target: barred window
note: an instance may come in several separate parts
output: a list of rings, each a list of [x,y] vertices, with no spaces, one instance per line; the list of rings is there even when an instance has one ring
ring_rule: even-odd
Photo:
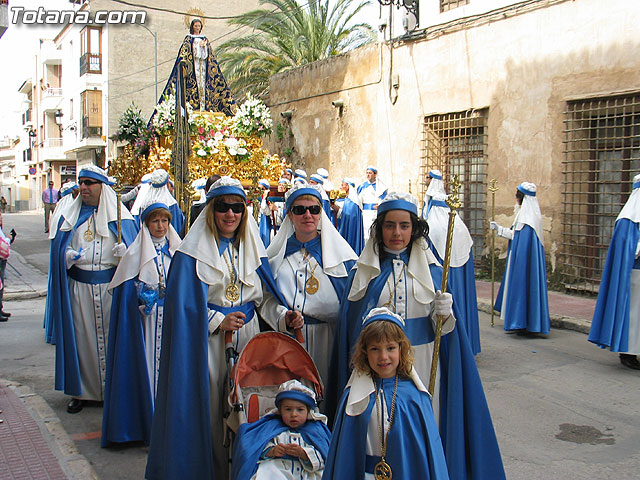
[[[469,0],[440,0],[440,12],[442,13],[458,7],[460,6],[469,4]]]
[[[597,292],[617,215],[631,193],[633,176],[640,172],[640,94],[635,94],[569,101],[565,114],[565,157],[563,169],[563,198],[562,249],[565,259],[564,268],[565,288],[580,292]]]
[[[462,206],[459,213],[467,226],[473,239],[473,251],[474,259],[479,259],[482,253],[485,230],[487,191],[487,160],[486,151],[487,141],[486,130],[487,110],[475,110],[471,111],[434,115],[425,117],[423,127],[423,156],[421,164],[421,178],[423,182],[429,170],[436,169],[443,171],[443,180],[447,186],[453,175],[457,175],[462,185],[459,195]],[[422,183],[421,194],[422,198],[426,189]]]

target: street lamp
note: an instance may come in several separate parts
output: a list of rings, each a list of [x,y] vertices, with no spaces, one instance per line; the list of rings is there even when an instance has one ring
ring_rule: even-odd
[[[155,102],[158,103],[158,58],[157,37],[157,33],[152,31],[147,27],[143,24],[137,24],[149,32],[153,36],[154,40],[154,59],[155,63],[154,67],[155,71]],[[154,106],[155,108],[155,103]]]
[[[419,23],[419,0],[378,0],[379,4],[383,6],[387,6],[392,5],[399,7],[404,7],[407,11],[413,15],[416,21],[416,28]]]

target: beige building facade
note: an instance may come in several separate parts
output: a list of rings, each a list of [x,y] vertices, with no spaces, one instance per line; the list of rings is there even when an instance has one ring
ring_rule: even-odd
[[[277,134],[271,136],[269,148],[282,154],[287,152],[293,165],[312,171],[320,167],[327,168],[334,183],[345,175],[363,179],[366,165],[377,165],[380,178],[393,189],[423,195],[424,174],[434,167],[443,171],[447,182],[456,173],[462,184],[463,217],[473,234],[475,258],[489,254],[486,244],[492,197],[487,187],[490,179],[496,179],[495,210],[498,223],[511,225],[516,185],[524,181],[536,182],[545,228],[545,248],[553,270],[560,268],[566,287],[591,291],[597,286],[616,215],[631,191],[631,178],[640,171],[640,60],[638,56],[640,12],[635,3],[624,0],[594,0],[464,1],[424,0],[420,2],[420,23],[414,31],[397,31],[398,18],[388,20],[382,8],[382,24],[394,26],[391,43],[387,26],[384,41],[271,78],[269,98]],[[442,5],[457,3],[445,11]]]

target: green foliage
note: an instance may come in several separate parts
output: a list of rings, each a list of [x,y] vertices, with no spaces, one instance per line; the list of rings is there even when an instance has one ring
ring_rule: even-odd
[[[126,141],[134,143],[146,128],[146,122],[139,107],[138,108],[132,100],[131,104],[122,114],[118,123],[118,128],[115,136],[115,140]]]
[[[301,5],[295,0],[259,0],[261,5],[269,5],[276,8],[254,10],[240,15],[229,21],[231,25],[248,27],[248,34],[228,41],[219,46],[216,53],[221,67],[232,90],[237,97],[249,93],[262,97],[267,91],[270,76],[319,60],[343,53],[373,41],[376,35],[375,30],[369,24],[355,24],[347,26],[353,19],[356,14],[369,4],[369,0],[318,0]]]
[[[284,152],[284,153],[286,157],[290,157],[291,156],[293,152],[292,148],[288,147],[287,147]]]
[[[284,136],[285,128],[282,124],[278,123],[276,126],[276,134],[279,141],[283,140]]]

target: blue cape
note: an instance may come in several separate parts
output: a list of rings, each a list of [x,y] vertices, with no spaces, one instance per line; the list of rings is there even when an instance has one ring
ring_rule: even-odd
[[[445,480],[449,478],[443,450],[429,397],[426,393],[418,390],[411,380],[399,379],[393,426],[389,430],[388,445],[385,460],[391,466],[393,478],[404,479],[419,478],[423,480]],[[346,389],[341,400],[338,415],[334,426],[331,446],[322,478],[330,480],[337,479],[363,479],[365,475],[367,435],[371,413],[375,414],[375,397],[372,392],[367,408],[361,415],[355,416],[346,415],[345,408],[350,389]],[[394,388],[395,378],[383,379],[383,389],[387,405],[391,405]],[[377,437],[372,441],[379,441]]]
[[[151,424],[153,413],[153,393],[151,392],[145,354],[145,344],[143,320],[138,309],[138,298],[134,279],[130,279],[114,289],[113,294],[106,367],[106,374],[101,447],[106,447],[111,443],[141,441],[148,445],[150,440]]]
[[[441,369],[440,390],[440,434],[442,439],[450,477],[455,480],[496,480],[505,478],[500,451],[480,378],[463,322],[456,322],[455,330],[441,337],[440,365]],[[388,258],[381,263],[381,274],[370,283],[364,298],[356,302],[344,300],[335,339],[331,367],[333,378],[327,389],[327,413],[330,419],[335,411],[336,397],[341,395],[350,375],[351,351],[361,331],[362,320],[369,310],[377,305],[380,294],[392,267]],[[435,336],[429,316],[423,321],[407,322],[407,335],[413,346],[431,342]],[[442,268],[432,263],[429,270],[437,290],[442,282]],[[356,269],[350,272],[347,293],[350,289]],[[454,301],[454,313],[457,319],[462,317]]]
[[[522,229],[515,231],[513,240],[509,242],[508,253],[508,270],[506,269],[500,286],[494,307],[496,311],[501,312],[505,287],[505,279],[509,271],[509,285],[507,290],[506,311],[502,312],[504,317],[504,327],[506,331],[526,328],[529,332],[538,332],[545,335],[549,333],[550,327],[550,321],[548,305],[545,252],[534,229],[526,224]]]
[[[628,352],[628,338],[630,305],[631,287],[631,274],[633,268],[640,268],[640,263],[635,257],[635,252],[640,236],[640,231],[637,224],[626,218],[621,218],[616,223],[607,256],[588,340],[603,348],[607,348],[615,352]]]
[[[265,248],[269,246],[271,239],[271,233],[273,229],[271,219],[268,215],[260,214],[259,228],[259,234]]]
[[[294,430],[284,424],[278,414],[270,414],[253,423],[247,423],[240,425],[233,449],[231,480],[250,480],[257,470],[258,462],[267,443],[281,433],[290,430],[301,434],[305,442],[315,447],[326,461],[329,448],[331,433],[325,424],[320,421],[309,420],[299,428]]]
[[[214,479],[213,447],[210,428],[208,350],[208,313],[207,302],[209,286],[198,278],[196,272],[196,259],[179,251],[174,255],[167,277],[167,294],[165,298],[162,341],[159,376],[149,452],[145,479]],[[263,258],[257,272],[267,288],[282,305],[286,304],[275,284],[267,259]],[[223,364],[217,368],[226,368]]]
[[[172,216],[171,220],[171,224],[174,228],[176,232],[182,232],[184,227],[185,217],[183,213],[180,209],[178,204],[176,203],[169,207],[169,210]]]
[[[79,360],[78,360],[74,326],[68,284],[65,256],[66,250],[76,229],[87,220],[95,209],[83,204],[77,223],[71,231],[61,231],[59,227],[64,220],[61,217],[57,233],[51,243],[48,288],[45,316],[45,322],[49,322],[56,347],[55,390],[63,390],[66,395],[77,396],[82,395]],[[137,228],[134,220],[122,220],[122,240],[127,245],[131,245],[137,234]],[[117,236],[117,221],[109,222],[109,230]]]
[[[449,269],[448,288],[452,293],[454,304],[458,306],[457,311],[462,315],[456,319],[464,323],[466,332],[469,340],[471,349],[474,355],[480,353],[481,349],[477,300],[473,254],[470,250],[469,259],[463,266],[457,267],[452,267]],[[435,247],[431,243],[430,248],[439,262],[443,263]]]
[[[349,244],[357,255],[360,255],[364,247],[364,232],[362,212],[358,205],[348,198],[346,198],[343,203],[342,214],[338,224],[338,230],[341,235]]]

